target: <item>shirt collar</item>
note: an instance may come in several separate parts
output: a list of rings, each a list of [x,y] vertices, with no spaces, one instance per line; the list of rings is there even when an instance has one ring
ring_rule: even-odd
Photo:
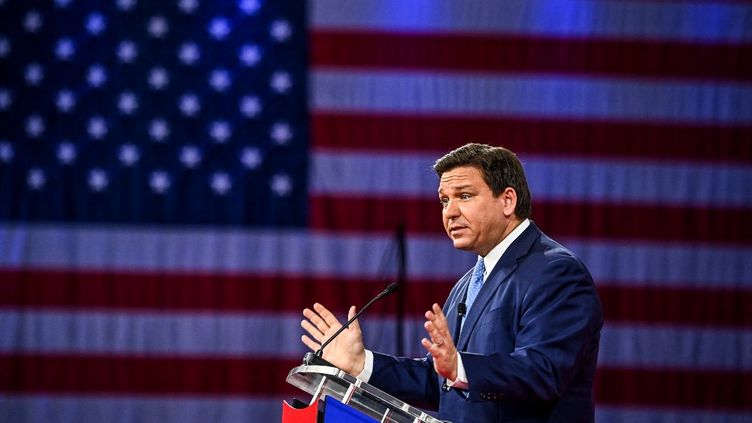
[[[484,282],[490,273],[508,248],[524,231],[530,224],[530,220],[527,218],[522,222],[506,237],[498,244],[484,257],[483,257],[485,269],[484,276]]]

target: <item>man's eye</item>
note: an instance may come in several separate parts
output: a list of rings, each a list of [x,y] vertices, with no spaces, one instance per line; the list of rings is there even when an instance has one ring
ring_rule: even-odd
[[[440,204],[444,207],[446,207],[448,203],[448,199],[446,198],[441,198],[440,200]]]
[[[469,194],[462,194],[461,193],[460,198],[464,200],[471,198],[471,195]]]

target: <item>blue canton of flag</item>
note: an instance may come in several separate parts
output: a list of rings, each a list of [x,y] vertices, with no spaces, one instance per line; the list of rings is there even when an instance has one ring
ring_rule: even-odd
[[[268,225],[303,226],[307,219],[308,120],[306,113],[306,77],[307,48],[304,10],[294,1],[261,2],[256,0],[199,2],[195,0],[156,3],[125,0],[110,2],[58,0],[47,2],[2,1],[0,7],[4,23],[0,37],[0,220],[154,223]]]

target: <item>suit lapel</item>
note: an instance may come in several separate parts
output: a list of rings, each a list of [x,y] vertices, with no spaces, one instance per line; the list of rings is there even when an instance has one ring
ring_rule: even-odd
[[[531,222],[530,226],[512,243],[492,270],[479,292],[472,307],[469,311],[462,329],[458,343],[458,350],[463,351],[466,349],[469,339],[482,313],[495,293],[506,280],[518,267],[518,260],[528,253],[534,241],[540,236],[540,232],[535,225]]]

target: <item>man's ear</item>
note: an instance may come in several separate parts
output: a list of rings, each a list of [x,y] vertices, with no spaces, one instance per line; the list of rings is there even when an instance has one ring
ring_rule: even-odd
[[[503,204],[503,212],[506,217],[511,217],[515,212],[517,201],[517,194],[515,190],[510,187],[506,187],[500,196]]]

